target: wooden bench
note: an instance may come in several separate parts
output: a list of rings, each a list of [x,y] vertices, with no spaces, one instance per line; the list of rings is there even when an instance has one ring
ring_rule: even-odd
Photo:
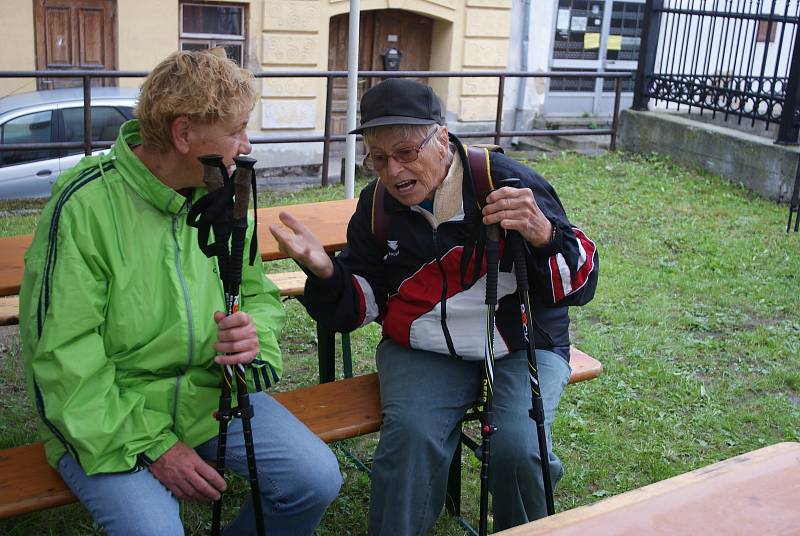
[[[379,386],[377,373],[373,373],[272,395],[323,440],[329,442],[350,438],[378,431],[381,423]],[[71,503],[77,500],[58,474],[46,462],[42,443],[35,443],[0,451],[0,519]],[[573,369],[570,384],[598,377],[602,372],[602,364],[576,348],[571,348],[571,364]]]

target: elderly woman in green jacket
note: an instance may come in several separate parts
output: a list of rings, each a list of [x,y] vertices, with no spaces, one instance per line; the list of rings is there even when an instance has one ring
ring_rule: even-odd
[[[214,417],[221,386],[220,364],[246,364],[250,388],[265,388],[280,380],[282,364],[277,338],[285,320],[276,287],[263,275],[260,263],[243,265],[240,312],[225,316],[224,294],[214,260],[205,257],[197,245],[197,230],[187,225],[187,211],[204,192],[199,155],[218,152],[229,167],[234,156],[251,152],[246,129],[256,98],[252,75],[217,52],[176,52],[160,63],[144,81],[135,120],[124,124],[109,154],[88,157],[57,180],[25,259],[20,320],[28,388],[40,415],[48,459],[101,526],[111,534],[182,534],[178,500],[213,501],[227,488],[224,479],[202,459],[215,459],[218,425]],[[250,396],[254,408],[253,429],[264,518],[269,534],[311,534],[342,484],[336,459],[326,445],[264,391]],[[240,422],[234,419],[229,428],[227,467],[242,474],[247,472]],[[227,530],[234,535],[254,532],[253,505],[248,502]]]

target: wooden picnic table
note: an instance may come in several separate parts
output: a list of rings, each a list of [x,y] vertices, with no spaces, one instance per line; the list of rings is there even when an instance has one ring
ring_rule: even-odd
[[[268,226],[279,221],[278,214],[282,210],[291,213],[312,230],[328,252],[340,251],[346,243],[346,229],[348,221],[355,210],[357,199],[351,199],[263,208],[258,209],[258,238],[263,260],[268,261],[286,258],[286,255],[279,251],[277,243],[269,232]],[[24,270],[24,253],[33,238],[32,234],[7,237],[0,237],[0,297],[18,294]]]
[[[657,535],[766,535],[775,536],[800,534],[800,442],[784,442],[738,456],[659,482],[606,499],[594,504],[570,510],[495,534],[504,536],[552,535],[556,536]]]
[[[267,261],[283,259],[288,257],[279,250],[277,243],[269,231],[270,224],[279,222],[278,215],[282,210],[290,213],[307,226],[315,234],[327,252],[337,252],[345,247],[347,225],[356,207],[357,199],[350,199],[271,207],[258,209],[257,214],[258,227],[257,231],[262,260]],[[0,237],[0,316],[5,315],[14,318],[14,323],[19,322],[16,316],[18,306],[16,297],[8,307],[9,311],[5,311],[6,304],[2,301],[4,297],[18,294],[24,270],[24,253],[33,238],[32,234],[7,237]],[[321,383],[335,380],[335,334],[317,325],[319,371]],[[349,341],[349,334],[343,334],[343,351],[348,356],[344,358],[345,364],[345,375],[350,374]]]

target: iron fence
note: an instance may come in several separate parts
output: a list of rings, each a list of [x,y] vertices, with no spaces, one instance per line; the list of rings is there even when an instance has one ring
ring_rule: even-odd
[[[787,234],[792,228],[792,223],[794,219],[794,224],[793,228],[794,232],[800,231],[800,163],[799,161],[796,173],[792,196],[791,195],[789,206],[789,213],[787,223]]]
[[[498,90],[493,131],[460,131],[456,134],[461,138],[493,138],[494,144],[500,144],[501,138],[518,137],[610,135],[610,150],[616,150],[616,138],[617,134],[622,82],[632,78],[634,72],[538,72],[486,71],[358,71],[359,78],[379,78],[402,77],[427,78],[498,78]],[[512,78],[550,78],[555,76],[562,78],[600,78],[614,82],[614,109],[611,128],[538,129],[524,130],[502,130],[502,118],[506,79]],[[15,151],[38,150],[43,148],[62,149],[82,148],[87,156],[93,149],[109,148],[115,140],[91,140],[91,80],[99,78],[142,78],[148,75],[148,71],[58,70],[40,70],[35,71],[0,71],[0,78],[78,78],[82,80],[84,106],[84,133],[82,142],[3,144],[0,139],[0,151]],[[326,78],[326,86],[324,126],[323,135],[250,135],[250,144],[302,143],[323,142],[323,157],[321,169],[321,182],[323,186],[329,185],[330,151],[332,142],[346,141],[346,134],[333,134],[331,127],[332,104],[334,79],[347,77],[347,71],[264,71],[255,73],[255,78]]]
[[[752,127],[762,121],[766,131],[772,125],[778,125],[777,143],[797,143],[800,124],[798,109],[798,82],[800,78],[800,53],[797,33],[800,22],[800,2],[794,0],[647,0],[633,108],[645,111],[651,99],[670,108],[674,103],[679,111],[683,105],[690,111],[721,113],[726,121],[732,116],[739,123],[749,118]]]

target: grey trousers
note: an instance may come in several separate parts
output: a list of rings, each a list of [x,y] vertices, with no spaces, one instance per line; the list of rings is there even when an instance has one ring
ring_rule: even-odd
[[[462,361],[445,355],[404,348],[385,338],[378,346],[376,358],[380,382],[383,422],[372,471],[369,517],[369,534],[387,536],[423,535],[431,529],[444,505],[449,465],[460,436],[459,421],[478,397],[482,372],[482,361]],[[490,486],[493,507],[495,532],[546,516],[546,508],[536,427],[528,412],[532,404],[525,351],[517,351],[496,362],[494,386],[494,421],[498,428],[491,441]],[[571,374],[569,363],[553,352],[536,350],[544,406],[551,478],[554,488],[563,474],[561,463],[551,451],[550,429],[559,400]]]

